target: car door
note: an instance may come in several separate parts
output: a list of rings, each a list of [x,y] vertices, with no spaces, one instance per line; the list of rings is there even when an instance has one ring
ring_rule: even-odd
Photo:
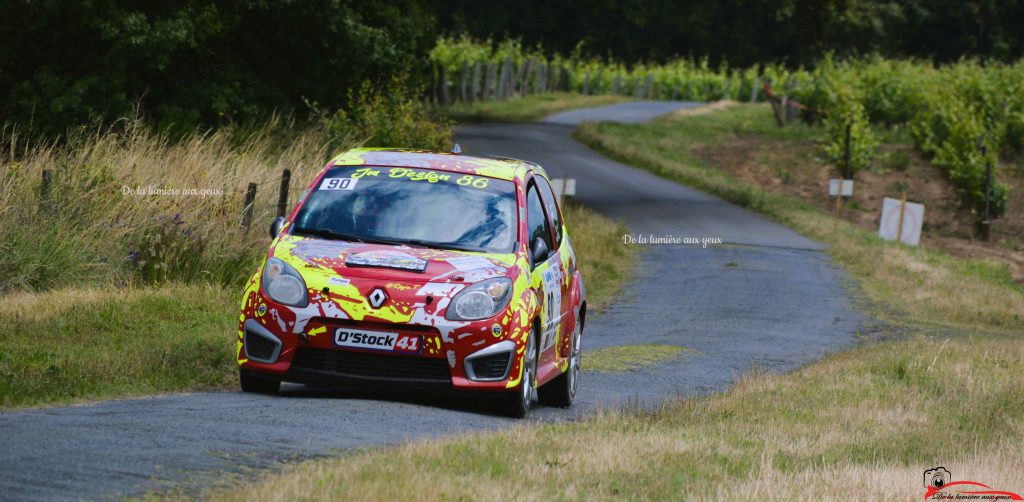
[[[539,238],[550,251],[547,257],[532,264],[531,283],[534,288],[539,289],[541,301],[540,363],[550,362],[554,356],[554,348],[563,313],[562,304],[563,290],[561,285],[563,274],[560,257],[554,242],[552,229],[545,205],[536,182],[530,181],[527,191],[527,211],[528,241],[531,251]]]
[[[571,272],[566,268],[572,254],[568,248],[569,244],[563,235],[563,221],[557,198],[548,180],[542,176],[536,176],[535,178],[546,212],[552,230],[554,247],[557,251],[558,263],[557,267],[561,299],[558,306],[559,314],[559,323],[557,327],[556,335],[547,341],[550,345],[541,350],[546,350],[551,346],[555,346],[571,334],[570,322],[566,322],[572,311],[571,299]]]

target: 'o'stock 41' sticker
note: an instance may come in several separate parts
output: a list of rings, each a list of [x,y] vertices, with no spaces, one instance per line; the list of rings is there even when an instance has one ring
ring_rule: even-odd
[[[319,190],[353,190],[358,182],[358,178],[326,178],[322,180]]]

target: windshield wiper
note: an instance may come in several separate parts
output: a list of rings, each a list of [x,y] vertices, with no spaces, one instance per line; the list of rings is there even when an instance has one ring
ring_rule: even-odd
[[[406,244],[428,248],[450,250],[456,250],[474,252],[481,252],[484,250],[477,248],[455,244],[445,243],[412,239],[408,240],[403,239],[399,242]]]
[[[319,237],[335,240],[341,240],[363,242],[363,238],[355,236],[336,232],[326,229],[318,228],[306,228],[296,227],[291,231],[294,233],[299,233]]]
[[[304,234],[335,240],[341,240],[365,243],[384,244],[397,245],[398,243],[388,240],[378,239],[335,232],[329,229],[317,228],[304,228],[296,227],[292,232]]]

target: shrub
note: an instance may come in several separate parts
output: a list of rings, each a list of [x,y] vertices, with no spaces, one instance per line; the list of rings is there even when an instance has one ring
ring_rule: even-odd
[[[870,167],[879,143],[870,126],[861,98],[856,90],[850,87],[837,84],[830,87],[829,94],[828,116],[824,121],[824,125],[828,132],[829,140],[825,147],[826,154],[833,165],[837,166],[841,175],[845,166],[846,152],[846,135],[848,127],[850,132],[849,153],[849,165],[852,176],[859,171]]]

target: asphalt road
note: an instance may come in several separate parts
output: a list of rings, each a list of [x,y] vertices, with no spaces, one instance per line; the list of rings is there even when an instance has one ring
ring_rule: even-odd
[[[653,405],[673,395],[699,395],[721,390],[753,367],[784,372],[856,343],[856,334],[866,321],[852,309],[845,276],[814,243],[786,228],[723,201],[601,157],[571,139],[572,125],[584,120],[642,121],[694,103],[641,102],[556,114],[541,124],[515,125],[483,124],[460,128],[457,134],[466,154],[497,154],[539,161],[554,177],[576,177],[578,198],[606,215],[624,219],[634,234],[721,238],[724,244],[707,246],[677,245],[650,246],[644,250],[635,278],[627,285],[619,301],[603,313],[591,316],[584,337],[584,368],[588,349],[624,344],[665,343],[692,349],[679,357],[642,371],[617,374],[583,372],[577,405],[570,410],[536,408],[530,420],[569,420],[603,406]],[[237,392],[195,393],[0,414],[0,499],[112,499],[175,487],[192,491],[224,479],[225,473],[253,474],[253,469],[276,468],[280,462],[331,454],[350,448],[394,443],[416,438],[508,426],[514,421],[491,415],[475,401],[402,395],[374,395],[286,386],[281,397],[248,396]]]

